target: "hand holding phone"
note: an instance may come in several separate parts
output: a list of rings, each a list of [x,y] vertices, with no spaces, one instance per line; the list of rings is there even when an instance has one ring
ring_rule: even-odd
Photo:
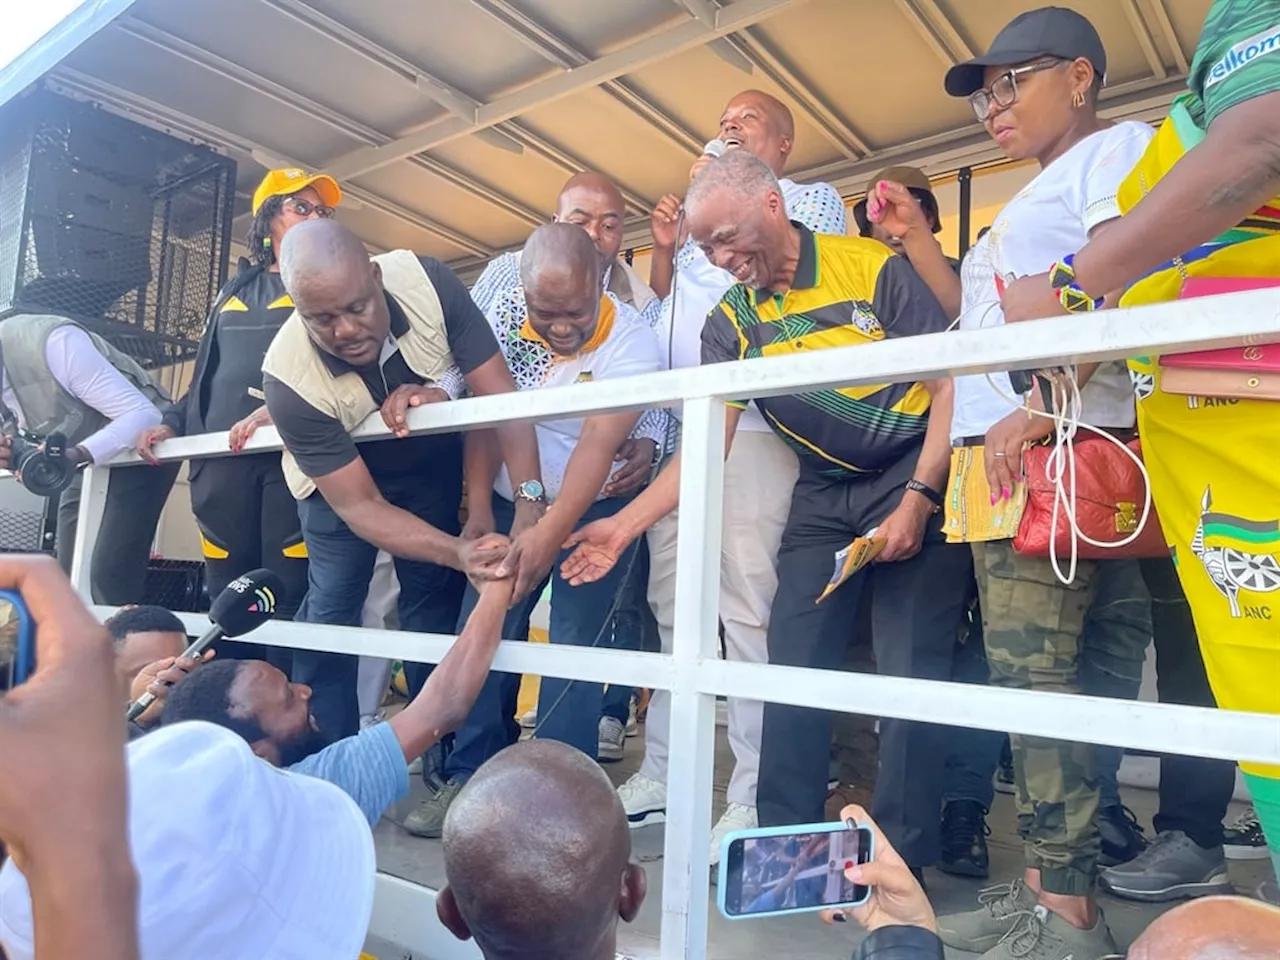
[[[816,911],[834,907],[851,907],[867,899],[868,889],[849,878],[850,870],[871,860],[875,849],[872,832],[854,821],[739,830],[729,834],[723,844],[720,866],[719,905],[724,916],[734,919]]]
[[[937,933],[936,917],[927,896],[911,872],[909,867],[863,808],[857,805],[849,805],[841,811],[842,819],[855,821],[872,835],[875,853],[874,860],[858,864],[848,871],[848,880],[868,889],[868,894],[860,904],[823,913],[823,920],[831,922],[850,917],[870,932],[886,926],[917,926]]]

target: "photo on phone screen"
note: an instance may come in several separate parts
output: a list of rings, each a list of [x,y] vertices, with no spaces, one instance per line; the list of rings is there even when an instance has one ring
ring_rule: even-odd
[[[779,833],[775,827],[731,835],[726,853],[722,894],[722,912],[732,918],[810,911],[859,904],[868,897],[867,887],[851,883],[844,873],[855,864],[867,862],[871,856],[871,835],[868,829],[836,824],[822,824],[789,828],[797,832]]]

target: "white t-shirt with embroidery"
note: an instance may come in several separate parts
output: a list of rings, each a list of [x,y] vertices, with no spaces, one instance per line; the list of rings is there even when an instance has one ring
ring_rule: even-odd
[[[1144,123],[1125,121],[1083,139],[1043,170],[1003,208],[986,236],[968,253],[961,268],[962,302],[960,329],[969,330],[1005,324],[999,304],[1001,285],[1013,278],[1047,272],[1054,263],[1084,247],[1092,228],[1121,215],[1116,199],[1117,189],[1141,156],[1154,132]],[[952,441],[981,436],[1018,407],[1007,373],[956,377],[954,413],[951,430]],[[1132,387],[1123,362],[1102,365],[1083,390],[1083,421],[1098,427],[1130,428],[1136,423]]]
[[[733,275],[711,263],[693,241],[689,239],[677,254],[674,294],[679,312],[672,335],[673,299],[670,295],[663,301],[661,317],[654,327],[664,359],[670,351],[671,368],[676,369],[698,366],[701,362],[701,336],[706,317],[736,281]],[[827,183],[801,184],[782,178],[779,183],[790,219],[803,224],[815,233],[842,235],[846,233],[845,207],[838,193]],[[771,429],[752,403],[743,414],[738,428],[768,433]],[[679,417],[679,408],[673,408],[672,414]]]
[[[523,334],[527,314],[522,286],[502,292],[494,298],[486,314],[519,391],[562,386],[656,372],[664,367],[653,331],[634,308],[618,300],[611,292],[605,294],[615,311],[608,337],[597,347],[568,358],[559,356],[542,343]],[[576,448],[586,417],[538,422],[535,426],[541,464],[542,480],[548,499],[553,502],[558,496],[570,458]],[[650,437],[661,450],[665,437],[665,419],[658,410],[644,413],[633,436]],[[515,494],[505,465],[501,466],[493,490],[510,501]]]

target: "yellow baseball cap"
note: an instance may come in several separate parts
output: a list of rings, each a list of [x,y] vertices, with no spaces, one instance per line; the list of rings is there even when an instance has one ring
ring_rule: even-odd
[[[329,175],[321,173],[313,174],[299,168],[283,168],[269,171],[254,192],[252,203],[252,213],[256,215],[264,202],[270,197],[293,194],[309,186],[314,187],[325,205],[335,207],[341,203],[342,193],[337,181]]]

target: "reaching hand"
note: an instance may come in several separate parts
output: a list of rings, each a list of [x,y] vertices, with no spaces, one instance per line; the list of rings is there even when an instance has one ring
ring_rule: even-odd
[[[560,544],[547,535],[548,527],[543,524],[538,524],[523,531],[513,539],[511,549],[497,572],[497,578],[516,577],[512,600],[516,602],[526,597],[543,579],[554,563],[560,551]]]
[[[870,221],[879,224],[893,236],[902,239],[915,230],[929,233],[930,227],[919,201],[902,184],[890,181],[880,181],[869,191],[867,199],[867,216]]]
[[[498,571],[510,548],[512,542],[506,537],[495,533],[491,533],[474,540],[459,539],[457,550],[460,567],[470,580],[477,583],[489,580],[502,579]]]
[[[151,448],[156,444],[174,437],[176,433],[169,427],[162,424],[144,429],[135,440],[135,450],[141,458],[153,465],[159,465],[160,461],[154,455]]]
[[[622,443],[614,457],[615,464],[620,462],[624,465],[616,470],[605,483],[603,492],[606,497],[625,496],[637,490],[647,479],[653,467],[653,461],[657,446],[656,442],[649,438],[629,438]]]
[[[407,424],[407,410],[431,403],[446,402],[450,400],[448,393],[438,386],[426,385],[402,384],[393,391],[382,404],[381,415],[386,426],[400,439],[409,436],[410,430]]]
[[[474,505],[468,503],[468,515],[461,534],[462,540],[476,540],[496,532],[496,522],[491,508],[488,503]]]
[[[615,517],[605,517],[588,524],[571,534],[564,544],[565,549],[577,547],[561,564],[561,575],[574,586],[598,581],[610,572],[633,539]]]
[[[659,250],[672,250],[676,247],[678,240],[679,215],[682,205],[682,199],[672,194],[667,194],[661,199],[651,215],[651,230],[655,248]]]
[[[229,449],[236,454],[240,453],[259,427],[272,424],[272,419],[267,408],[264,404],[248,416],[233,425],[228,435]]]
[[[842,911],[824,911],[822,917],[825,922],[833,922],[840,916],[852,917],[870,933],[887,926],[918,926],[936,933],[936,917],[927,897],[905,862],[864,809],[856,804],[844,808],[839,815],[842,821],[852,819],[860,826],[869,828],[874,836],[874,856],[871,862],[854,866],[845,872],[846,878],[856,884],[868,886],[871,894],[865,904]]]
[[[152,726],[159,720],[168,692],[187,677],[194,669],[214,658],[216,651],[207,649],[202,656],[192,657],[165,658],[145,665],[131,683],[130,700],[135,701],[145,693],[150,693],[156,700],[135,720],[142,727]]]

